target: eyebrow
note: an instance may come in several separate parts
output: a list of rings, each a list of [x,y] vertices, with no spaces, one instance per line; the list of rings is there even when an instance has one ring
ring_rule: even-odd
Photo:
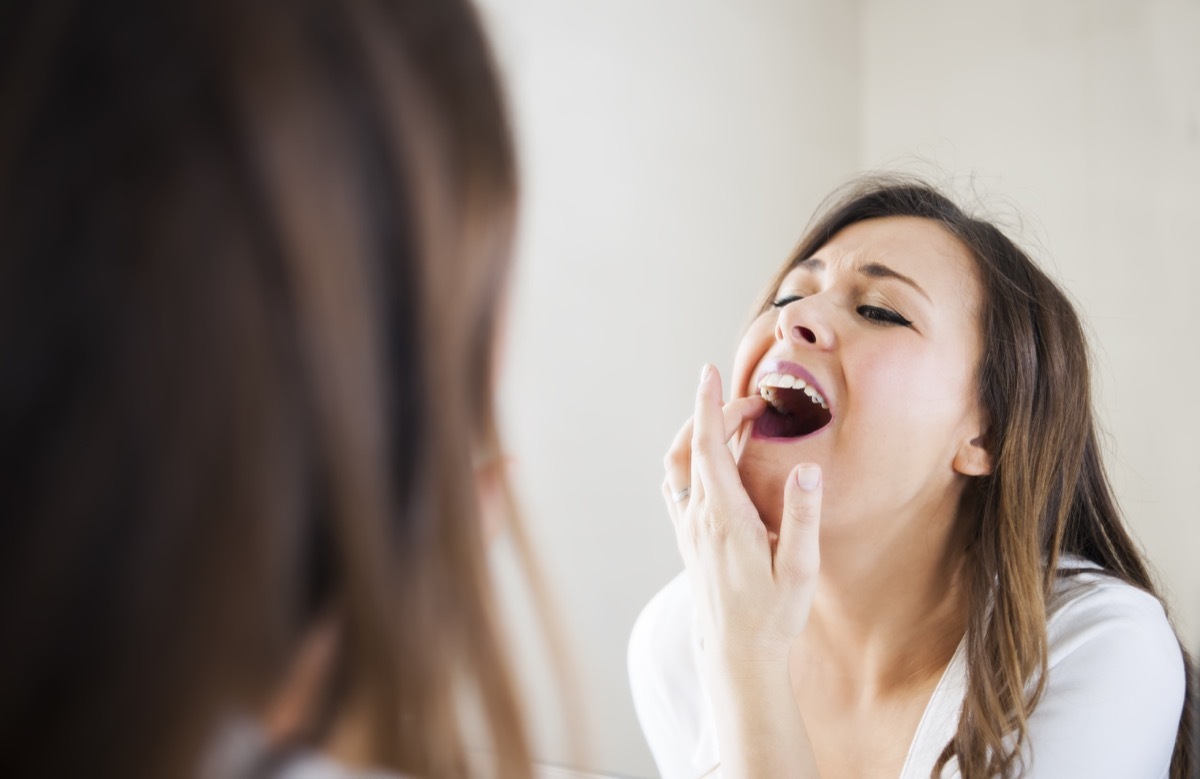
[[[872,262],[855,268],[859,273],[868,277],[872,278],[897,280],[908,285],[932,303],[932,300],[926,291],[913,279],[887,266],[877,262]],[[797,263],[795,268],[803,268],[811,272],[817,272],[822,271],[826,268],[826,264],[821,258],[810,257]]]

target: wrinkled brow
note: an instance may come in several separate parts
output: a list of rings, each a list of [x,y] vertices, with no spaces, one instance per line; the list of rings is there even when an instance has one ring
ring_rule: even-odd
[[[914,289],[931,303],[932,300],[922,287],[913,279],[885,265],[876,262],[872,262],[857,268],[858,272],[871,278],[892,279],[899,281],[908,285]]]
[[[856,267],[857,272],[871,278],[896,280],[908,285],[932,303],[932,300],[926,291],[913,279],[881,263],[875,261]],[[796,263],[793,269],[801,268],[814,273],[823,271],[826,267],[825,261],[816,257],[810,257]]]

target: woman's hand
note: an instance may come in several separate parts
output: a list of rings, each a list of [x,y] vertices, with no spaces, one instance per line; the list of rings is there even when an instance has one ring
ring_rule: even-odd
[[[741,398],[722,406],[720,378],[715,368],[706,365],[697,393],[695,415],[680,431],[665,459],[667,477],[662,488],[697,603],[706,650],[735,663],[786,661],[792,643],[806,625],[819,567],[820,466],[802,463],[792,470],[784,491],[784,509],[778,539],[771,538],[744,488],[727,442],[744,423],[763,414],[767,404],[759,397]],[[688,494],[675,500],[685,488]]]
[[[819,570],[819,528],[822,472],[816,464],[800,464],[790,472],[784,492],[784,508],[778,539],[772,539],[743,486],[728,441],[744,424],[765,412],[766,403],[759,397],[737,399],[723,406],[720,378],[715,368],[706,365],[699,384],[694,417],[681,429],[665,459],[666,475],[663,492],[695,597],[705,655],[707,689],[712,700],[723,777],[793,776],[814,777],[818,775],[804,725],[793,696],[788,669],[789,650],[806,625]]]

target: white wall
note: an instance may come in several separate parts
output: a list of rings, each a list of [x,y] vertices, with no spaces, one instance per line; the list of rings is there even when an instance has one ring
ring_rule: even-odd
[[[852,3],[825,1],[492,0],[483,4],[509,81],[521,152],[525,188],[503,405],[508,442],[520,461],[516,477],[582,669],[594,754],[586,767],[648,777],[655,772],[634,716],[625,669],[625,645],[635,616],[650,595],[681,567],[659,493],[665,448],[688,414],[703,361],[727,367],[753,300],[791,247],[818,201],[855,167],[857,155],[857,23]],[[537,725],[545,759],[565,760],[559,723],[538,693]],[[521,652],[539,694],[545,686],[539,654]]]
[[[1164,583],[1189,647],[1200,648],[1200,515],[1194,490],[1200,482],[1200,404],[1195,400],[1200,371],[1200,2],[1185,0],[1098,2],[1094,0],[1011,0],[1005,3],[965,3],[952,0],[866,0],[862,5],[861,159],[867,167],[923,156],[970,189],[972,174],[985,200],[1004,214],[1024,214],[1023,238],[1075,298],[1091,330],[1100,415],[1108,435],[1108,464],[1123,508]]]
[[[859,169],[926,159],[1008,215],[1020,213],[1019,234],[1077,299],[1095,338],[1101,414],[1109,434],[1111,472],[1131,522],[1164,578],[1191,646],[1200,645],[1200,526],[1189,490],[1200,481],[1200,405],[1190,399],[1200,379],[1200,241],[1200,3],[1190,0],[969,3],[947,0],[752,0],[483,0],[510,87],[524,175],[522,229],[502,404],[509,445],[520,461],[516,479],[575,649],[593,751],[581,767],[634,776],[655,774],[630,704],[624,665],[627,632],[645,599],[680,567],[658,492],[664,448],[688,412],[699,365],[709,360],[726,370],[751,301],[796,239],[820,198]],[[569,762],[536,642],[522,638],[521,664],[531,688],[542,759]],[[523,636],[532,630],[530,614],[518,608],[513,620]]]

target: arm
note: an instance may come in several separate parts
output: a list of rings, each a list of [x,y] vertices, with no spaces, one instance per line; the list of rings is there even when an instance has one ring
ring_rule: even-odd
[[[793,698],[787,660],[793,642],[806,625],[819,565],[818,540],[821,487],[817,465],[797,465],[786,486],[784,519],[774,549],[757,512],[741,484],[734,459],[725,442],[747,421],[761,414],[765,406],[760,398],[739,399],[722,408],[720,377],[707,365],[698,390],[693,424],[684,427],[667,457],[668,478],[663,490],[696,601],[701,633],[705,642],[705,666],[702,670],[712,702],[723,777],[818,777],[805,726]],[[679,502],[674,497],[686,486],[691,493]]]

